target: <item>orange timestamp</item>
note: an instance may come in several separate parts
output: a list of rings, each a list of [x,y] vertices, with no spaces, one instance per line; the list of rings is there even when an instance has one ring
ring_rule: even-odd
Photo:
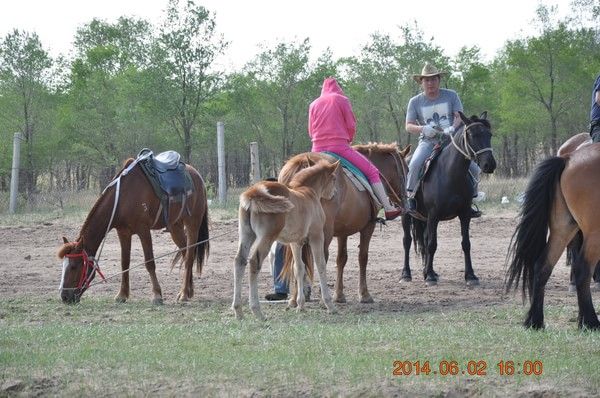
[[[392,376],[427,376],[431,375],[450,376],[466,375],[473,376],[486,376],[488,373],[488,363],[484,360],[470,360],[463,363],[453,360],[442,360],[436,363],[428,361],[395,360],[393,364]],[[501,376],[525,375],[526,376],[540,376],[543,372],[543,362],[540,360],[527,360],[521,361],[501,360],[496,363],[494,370]]]

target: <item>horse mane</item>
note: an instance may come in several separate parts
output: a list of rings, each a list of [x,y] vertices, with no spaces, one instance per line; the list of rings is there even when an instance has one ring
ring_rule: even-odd
[[[310,184],[306,183],[313,179],[317,175],[323,171],[323,169],[329,166],[329,162],[323,160],[319,160],[316,164],[310,167],[302,169],[298,173],[294,175],[290,182],[288,184],[290,188],[295,189],[301,186]]]
[[[399,148],[396,142],[390,143],[388,144],[370,142],[366,144],[361,144],[353,145],[354,149],[363,154],[367,154],[371,152],[386,154],[392,154],[398,152]]]
[[[76,240],[76,242],[80,242],[85,232],[87,232],[88,225],[92,217],[96,211],[105,195],[101,195],[94,204],[82,226],[80,231],[79,236]],[[122,167],[115,175],[111,180],[111,182],[121,174],[135,159],[133,158],[127,158],[124,162]]]

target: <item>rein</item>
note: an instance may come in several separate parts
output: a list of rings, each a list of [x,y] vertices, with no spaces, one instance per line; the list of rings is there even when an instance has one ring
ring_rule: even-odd
[[[488,151],[492,152],[491,146],[482,149],[476,152],[469,143],[467,137],[467,133],[470,128],[476,126],[481,125],[479,126],[484,126],[484,124],[480,122],[475,122],[465,126],[464,130],[462,134],[463,138],[463,147],[462,149],[456,141],[455,136],[451,134],[450,136],[452,143],[457,150],[468,160],[472,160],[476,158],[480,154]]]

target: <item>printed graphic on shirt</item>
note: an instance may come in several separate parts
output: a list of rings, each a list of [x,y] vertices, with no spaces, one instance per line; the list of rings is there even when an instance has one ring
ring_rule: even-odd
[[[431,125],[443,129],[450,126],[449,104],[447,102],[443,102],[429,106],[425,106],[421,108],[421,111],[426,125]]]

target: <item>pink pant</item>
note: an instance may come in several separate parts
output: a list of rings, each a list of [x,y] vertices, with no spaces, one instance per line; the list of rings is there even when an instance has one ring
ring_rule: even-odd
[[[379,171],[366,157],[349,146],[321,147],[314,147],[313,145],[312,152],[320,152],[327,151],[332,152],[346,159],[364,173],[370,183],[372,184],[380,182]]]

